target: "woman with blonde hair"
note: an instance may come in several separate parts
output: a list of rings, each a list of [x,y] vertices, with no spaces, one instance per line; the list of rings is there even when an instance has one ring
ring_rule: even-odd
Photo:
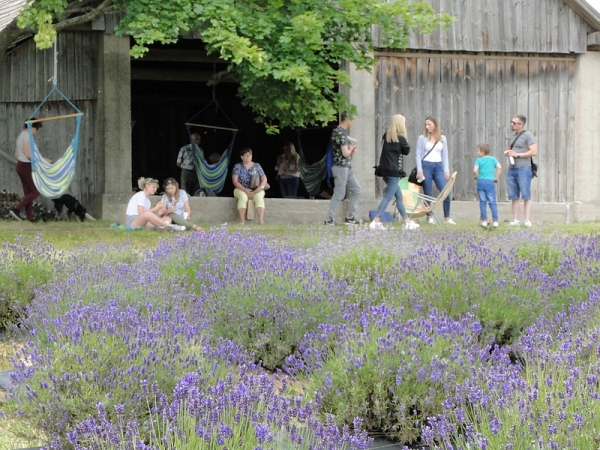
[[[164,214],[168,215],[171,220],[174,223],[196,231],[203,231],[202,228],[187,219],[191,219],[191,208],[189,202],[189,197],[186,191],[180,189],[177,181],[173,178],[168,178],[163,182],[163,187],[165,191],[161,199],[165,206]]]
[[[425,195],[432,196],[434,181],[440,193],[444,188],[450,176],[448,150],[447,141],[445,136],[441,134],[439,123],[435,117],[430,116],[425,119],[424,132],[418,139],[416,153],[417,177],[419,180],[424,178],[423,189]],[[449,194],[443,202],[443,207],[445,223],[453,225],[457,224],[450,217],[450,209],[451,197]],[[430,224],[435,224],[434,218],[428,214]]]
[[[297,196],[297,192],[299,185],[300,170],[299,165],[300,157],[296,151],[294,144],[287,140],[283,145],[284,153],[278,157],[275,169],[277,171],[281,193],[283,198],[293,198]]]
[[[382,176],[386,186],[383,198],[380,203],[377,211],[369,227],[372,229],[384,229],[380,219],[393,197],[396,197],[396,205],[399,212],[405,222],[404,228],[408,230],[413,230],[419,228],[419,225],[413,222],[408,218],[403,202],[402,194],[399,184],[400,178],[406,176],[403,169],[403,156],[409,154],[410,150],[410,146],[407,140],[407,134],[404,115],[396,113],[393,117],[383,141],[382,151],[379,163],[379,176]]]

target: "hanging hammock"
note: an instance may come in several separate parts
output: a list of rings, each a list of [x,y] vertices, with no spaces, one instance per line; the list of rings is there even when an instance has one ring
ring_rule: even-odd
[[[299,166],[300,170],[300,177],[307,191],[310,196],[315,196],[321,192],[321,182],[327,177],[329,180],[328,174],[330,171],[331,162],[329,160],[332,153],[330,145],[329,144],[326,153],[321,160],[309,165],[306,161],[303,150],[301,139],[301,134],[300,130],[296,130],[297,134],[297,150],[300,156],[300,162]]]
[[[196,169],[200,190],[204,191],[207,196],[215,196],[221,192],[224,186],[227,175],[232,152],[236,136],[238,130],[225,114],[214,98],[210,103],[188,121],[186,124],[191,145],[194,151],[194,157]],[[232,131],[232,136],[229,145],[225,152],[221,156],[219,162],[212,164],[207,161],[203,153],[193,139],[191,129],[193,127],[201,127],[210,129]],[[234,128],[229,128],[193,123],[189,123],[198,115],[213,103],[215,103],[216,107],[222,111]],[[196,193],[190,193],[191,196]]]
[[[48,94],[25,123],[27,126],[29,137],[33,181],[41,195],[50,199],[54,199],[63,195],[68,189],[71,183],[75,173],[78,152],[79,140],[79,136],[82,112],[63,94],[57,86],[57,84],[53,84],[52,88]],[[32,123],[68,118],[74,117],[76,122],[76,127],[75,134],[69,146],[61,158],[53,163],[48,163],[41,155],[35,144],[32,129]],[[32,119],[46,102],[53,92],[56,92],[75,109],[77,113],[39,119]]]

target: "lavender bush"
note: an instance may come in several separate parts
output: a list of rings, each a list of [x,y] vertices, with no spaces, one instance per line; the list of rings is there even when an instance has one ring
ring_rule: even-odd
[[[199,294],[193,309],[203,312],[211,323],[211,331],[215,337],[236,341],[254,356],[255,361],[270,370],[280,368],[287,357],[293,354],[302,344],[305,335],[323,324],[336,324],[349,319],[348,312],[354,309],[346,303],[351,297],[351,288],[345,283],[331,276],[314,262],[304,262],[297,259],[298,250],[268,242],[263,237],[238,234],[229,235],[222,230],[207,237],[209,245],[203,246],[194,245],[193,237],[185,237],[169,244],[168,251],[160,245],[154,255],[170,254],[163,263],[166,273],[176,274],[181,273],[181,282]]]
[[[483,234],[458,231],[404,233],[340,232],[320,229],[308,231],[316,245],[299,247],[246,232],[229,234],[222,230],[168,237],[152,251],[123,254],[115,249],[90,247],[78,255],[57,254],[49,246],[47,260],[20,242],[9,252],[36,257],[51,276],[32,283],[34,298],[19,327],[29,333],[27,343],[15,361],[17,390],[10,402],[12,411],[20,410],[46,433],[53,448],[233,448],[243,440],[252,448],[361,448],[367,444],[361,430],[383,432],[406,443],[420,440],[441,448],[596,448],[597,441],[598,332],[597,288],[600,272],[600,240],[595,236],[563,236],[521,231]],[[295,397],[255,367],[248,369],[253,361],[291,372],[300,386]]]
[[[574,305],[567,311],[558,314],[550,320],[543,316],[523,334],[515,344],[525,357],[527,364],[524,368],[506,365],[495,366],[493,371],[484,371],[477,367],[468,381],[458,387],[456,394],[447,398],[448,411],[434,419],[424,432],[427,441],[447,448],[472,449],[522,448],[522,443],[529,443],[528,448],[551,449],[591,449],[600,446],[600,428],[598,383],[600,378],[600,347],[598,343],[600,336],[600,291],[596,288],[590,292],[590,301]]]
[[[417,320],[399,321],[397,311],[383,304],[365,311],[354,328],[347,328],[342,332],[345,336],[343,347],[328,354],[317,368],[312,366],[316,360],[313,348],[307,348],[297,356],[288,359],[288,369],[292,372],[312,372],[309,391],[314,389],[322,398],[322,411],[333,415],[339,424],[351,424],[354,417],[361,417],[367,430],[380,431],[403,442],[416,442],[420,436],[421,426],[426,423],[428,418],[442,412],[444,393],[467,378],[472,366],[482,365],[489,357],[489,350],[479,344],[480,325],[468,316],[459,321],[455,321],[442,312],[431,310],[428,315]],[[319,338],[327,339],[322,332]]]
[[[194,450],[200,448],[212,450],[230,448],[245,450],[318,449],[366,449],[370,447],[370,440],[364,432],[353,433],[346,427],[340,428],[331,421],[323,423],[318,420],[314,404],[286,395],[286,378],[279,381],[252,366],[243,366],[238,377],[229,374],[215,382],[203,374],[189,373],[182,377],[170,396],[159,394],[156,402],[149,406],[149,419],[144,422],[128,418],[123,407],[116,405],[117,417],[115,421],[110,421],[104,404],[97,404],[98,414],[90,417],[78,425],[69,435],[69,439],[77,450],[106,449],[151,449],[155,450],[184,449]],[[361,429],[360,419],[354,423],[356,431]]]
[[[60,272],[60,268],[65,266],[68,259],[64,254],[57,252],[49,245],[42,240],[40,235],[29,242],[23,235],[15,237],[15,243],[4,242],[0,249],[0,329],[11,326],[24,314],[24,310],[34,297],[35,289],[49,281]]]

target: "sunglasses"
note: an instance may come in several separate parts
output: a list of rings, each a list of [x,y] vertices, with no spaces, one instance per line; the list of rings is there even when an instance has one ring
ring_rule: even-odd
[[[523,123],[519,122],[511,121],[511,123],[510,121],[511,125],[520,125]]]

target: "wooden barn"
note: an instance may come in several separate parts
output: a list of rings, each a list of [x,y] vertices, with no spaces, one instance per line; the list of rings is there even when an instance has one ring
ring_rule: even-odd
[[[430,0],[434,9],[456,16],[456,21],[446,30],[439,30],[428,36],[412,36],[406,50],[379,48],[376,54],[377,63],[372,73],[359,72],[348,66],[354,85],[346,92],[360,112],[350,134],[360,141],[354,166],[362,186],[361,209],[373,209],[381,192],[381,182],[373,176],[372,167],[378,159],[382,134],[393,114],[406,114],[410,142],[414,147],[426,116],[437,116],[448,139],[452,169],[460,174],[455,185],[453,215],[477,218],[476,190],[471,171],[478,142],[488,142],[502,164],[510,120],[517,113],[528,117],[527,128],[537,137],[539,174],[533,184],[534,214],[549,212],[545,220],[568,221],[598,219],[593,207],[600,202],[600,182],[595,158],[600,153],[599,126],[594,122],[600,102],[595,74],[600,73],[600,14],[583,0],[515,0],[507,3],[490,0]],[[212,106],[197,119],[218,126],[234,125],[241,130],[236,139],[235,150],[249,145],[270,174],[283,140],[296,138],[289,129],[278,136],[267,136],[235,96],[235,83],[221,83],[214,92],[205,83],[224,63],[205,54],[200,41],[188,36],[175,45],[153,47],[141,61],[129,57],[130,39],[114,35],[115,15],[105,15],[83,26],[58,33],[57,82],[62,92],[83,112],[77,173],[70,191],[97,215],[113,220],[132,191],[136,177],[146,175],[161,178],[178,174],[175,162],[178,149],[189,139],[183,123],[216,98],[219,107]],[[0,189],[22,192],[14,167],[14,142],[23,122],[40,103],[52,85],[48,81],[54,74],[54,51],[37,51],[31,39],[15,42],[0,69]],[[36,139],[43,154],[52,158],[60,157],[73,137],[74,121],[66,119],[46,123]],[[202,146],[211,151],[223,152],[232,136],[211,129],[203,134]],[[330,129],[305,132],[307,146],[316,159],[324,148]],[[55,116],[70,113],[70,104],[53,97],[43,105],[40,116]],[[500,183],[499,201],[506,202],[506,183]],[[414,167],[414,151],[405,164]],[[230,196],[230,186],[224,189],[222,196]]]

